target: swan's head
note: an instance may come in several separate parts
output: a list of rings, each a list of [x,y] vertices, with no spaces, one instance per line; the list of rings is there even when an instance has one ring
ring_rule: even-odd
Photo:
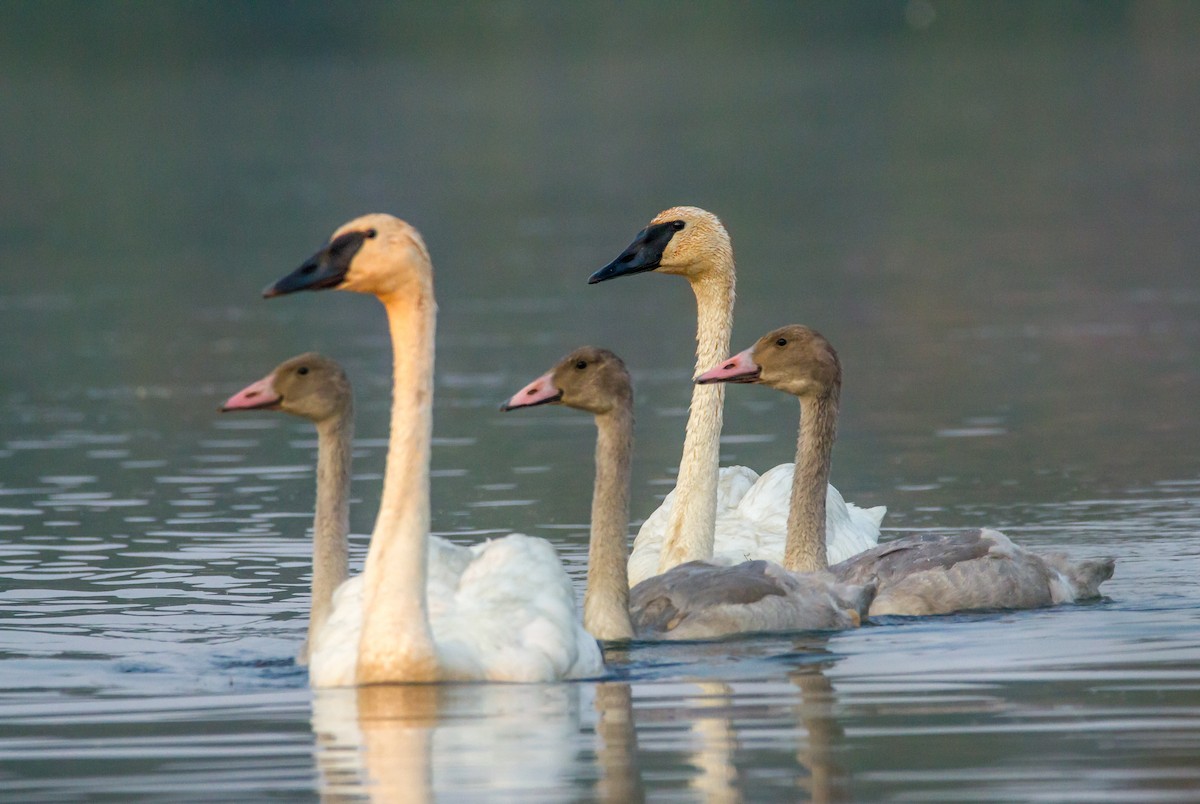
[[[790,325],[772,331],[761,338],[752,346],[696,378],[698,384],[725,382],[763,384],[801,398],[825,396],[841,388],[841,364],[833,347],[819,332],[802,325]]]
[[[264,289],[263,296],[269,298],[303,290],[339,289],[372,294],[385,297],[426,285],[431,280],[432,268],[428,251],[418,231],[408,223],[391,215],[377,213],[363,216],[349,222],[337,229],[325,246],[291,273]]]
[[[305,353],[281,363],[269,375],[245,388],[229,398],[221,408],[222,412],[245,410],[280,410],[319,423],[349,414],[352,407],[352,390],[345,372],[337,362],[316,353]]]
[[[592,284],[618,277],[650,271],[682,275],[692,280],[702,279],[716,272],[730,273],[733,269],[732,250],[729,236],[723,224],[714,214],[695,207],[677,206],[660,212],[651,222],[616,259],[591,275],[588,282]]]
[[[561,360],[548,372],[527,385],[501,406],[501,410],[505,411],[545,404],[561,404],[602,416],[617,409],[626,409],[632,406],[632,387],[629,374],[622,360],[610,351],[594,347],[582,347],[575,350]]]

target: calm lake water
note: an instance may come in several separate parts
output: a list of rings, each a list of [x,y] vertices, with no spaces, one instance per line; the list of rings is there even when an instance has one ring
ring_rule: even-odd
[[[1200,150],[1200,6],[1168,3],[912,3],[841,4],[471,4],[413,11],[402,4],[4,4],[0,9],[0,753],[0,799],[11,801],[135,800],[618,801],[1194,801],[1200,798]],[[372,299],[333,292],[262,302],[260,288],[297,266],[346,218],[389,210],[422,228],[438,266],[439,330],[433,501],[435,530],[463,543],[516,530],[552,539],[582,585],[594,431],[586,416],[555,408],[500,415],[497,402],[583,342],[611,347],[629,362],[639,391],[634,526],[673,484],[690,390],[695,304],[682,280],[651,275],[590,287],[584,282],[662,207],[695,203],[721,214],[732,234],[740,268],[735,347],[782,323],[807,322],[834,341],[847,368],[833,480],[851,501],[889,506],[885,532],[998,526],[1027,546],[1120,559],[1102,602],[1063,609],[879,622],[852,632],[613,650],[601,681],[535,686],[467,685],[311,693],[293,658],[306,624],[315,434],[302,422],[277,415],[218,416],[224,398],[290,355],[315,348],[345,363],[359,391],[354,560],[361,563],[380,488],[391,363],[382,310]],[[795,401],[763,388],[730,388],[723,460],[763,470],[792,457]]]

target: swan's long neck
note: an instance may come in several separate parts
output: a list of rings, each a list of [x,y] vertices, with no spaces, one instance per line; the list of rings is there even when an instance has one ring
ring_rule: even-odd
[[[348,559],[349,505],[351,474],[353,428],[353,410],[351,405],[341,414],[317,423],[318,441],[317,488],[313,543],[312,599],[308,635],[300,659],[305,663],[316,635],[329,616],[334,591],[348,577]]]
[[[816,572],[828,569],[826,546],[826,501],[832,449],[836,434],[839,392],[835,386],[827,396],[801,399],[801,420],[789,514],[783,566],[792,572]]]
[[[682,562],[711,558],[714,546],[720,437],[723,417],[724,383],[694,386],[672,512],[665,536],[658,569],[660,574]],[[735,294],[735,276],[731,252],[727,258],[729,264],[690,281],[697,300],[698,325],[696,374],[708,370],[728,356]]]
[[[358,684],[435,680],[438,674],[436,650],[429,624],[426,603],[427,542],[430,521],[429,468],[431,453],[434,346],[436,310],[430,279],[424,279],[416,287],[381,298],[387,312],[394,354],[392,419],[382,498],[364,570],[363,622],[357,662]]]
[[[634,632],[628,611],[627,538],[633,429],[633,414],[629,406],[625,405],[595,417],[598,430],[595,459],[596,471],[591,516],[587,585],[584,600],[584,627],[592,636],[602,640],[632,639]]]

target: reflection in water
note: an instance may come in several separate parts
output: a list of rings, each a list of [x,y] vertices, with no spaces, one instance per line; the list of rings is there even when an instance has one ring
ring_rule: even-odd
[[[844,734],[834,715],[836,700],[833,687],[825,672],[833,662],[799,664],[787,677],[799,694],[794,703],[783,706],[782,711],[794,715],[795,766],[789,770],[801,799],[819,803],[849,800],[849,773],[834,759]],[[763,715],[727,682],[697,682],[702,697],[692,699],[693,732],[698,739],[693,762],[699,773],[691,779],[690,785],[707,802],[743,802],[743,791],[753,786],[741,780],[735,757],[740,753],[739,728],[753,730],[754,726],[740,727],[739,723],[762,721]],[[812,650],[812,643],[805,643],[804,650]]]
[[[622,802],[642,802],[645,797],[637,755],[638,747],[631,688],[627,682],[602,682],[596,686],[595,708],[598,715],[596,726],[598,741],[596,755],[600,774],[595,793],[596,800],[608,804],[618,804]]]
[[[336,801],[368,795],[372,802],[426,802],[444,796],[486,796],[516,799],[542,796],[571,787],[580,722],[579,704],[580,684],[435,684],[427,685],[387,685],[314,691],[312,726],[315,736],[322,800]]]
[[[821,666],[816,664],[798,667],[789,677],[800,691],[800,700],[796,707],[798,718],[807,735],[807,739],[802,739],[797,754],[797,762],[808,771],[808,779],[800,778],[798,786],[806,792],[813,803],[849,801],[851,797],[849,793],[850,774],[836,760],[837,749],[845,735],[835,716],[835,696],[832,684],[825,675]]]
[[[695,704],[700,710],[692,728],[699,739],[699,746],[695,752],[695,763],[699,773],[689,783],[705,800],[719,804],[736,804],[743,799],[737,785],[737,770],[733,760],[737,747],[737,738],[731,717],[732,709],[732,689],[729,684],[721,682],[698,682],[702,697],[695,700]],[[712,714],[703,714],[706,709],[712,709]]]
[[[0,5],[0,172],[14,191],[0,199],[0,482],[0,799],[313,800],[312,725],[316,724],[325,797],[366,797],[366,781],[404,770],[438,793],[545,800],[693,800],[702,719],[726,736],[711,747],[737,770],[725,780],[748,800],[1045,800],[1191,800],[1200,786],[1200,488],[1194,444],[1200,443],[1200,290],[1199,253],[1200,3],[679,4],[652,49],[608,5],[581,0],[551,14],[532,4],[371,4],[367,6],[163,3],[137,16],[118,3]],[[258,289],[348,210],[387,209],[419,221],[439,262],[440,314],[432,518],[439,533],[468,540],[505,532],[520,501],[521,529],[553,539],[581,585],[587,526],[577,521],[592,478],[570,468],[593,441],[590,423],[493,414],[503,389],[576,343],[598,342],[628,357],[641,400],[632,510],[651,510],[673,482],[691,387],[695,301],[634,283],[597,296],[582,278],[627,242],[630,224],[677,200],[718,210],[739,241],[739,328],[803,320],[836,340],[849,374],[834,482],[866,504],[887,502],[893,527],[1005,525],[1032,549],[1120,556],[1105,602],[1080,608],[883,623],[829,639],[836,662],[808,675],[813,652],[774,638],[700,647],[634,646],[613,664],[627,686],[579,684],[523,690],[449,687],[401,719],[359,722],[357,699],[310,714],[305,676],[290,660],[303,635],[309,591],[312,434],[271,418],[218,421],[213,408],[248,374],[302,349],[331,349],[363,389],[352,531],[370,532],[386,445],[390,351],[353,298],[299,300],[285,309],[262,303]],[[789,454],[795,412],[785,399],[751,390],[726,404],[722,462],[771,467]],[[404,723],[425,742],[426,769],[384,762],[364,748]],[[937,13],[926,28],[904,21],[905,8],[931,5]],[[547,779],[498,761],[510,755],[547,767]],[[702,695],[696,682],[727,685],[728,694]]]
[[[374,802],[426,802],[454,796],[559,800],[579,793],[581,780],[595,779],[583,797],[604,802],[639,802],[647,798],[643,771],[663,772],[663,752],[686,747],[678,772],[697,801],[739,802],[771,789],[799,800],[834,802],[848,799],[848,772],[835,760],[844,734],[834,717],[835,695],[826,673],[833,661],[814,662],[806,652],[803,662],[788,673],[788,683],[697,681],[683,685],[673,682],[606,681],[595,684],[512,685],[490,684],[394,685],[314,691],[312,725],[322,801],[368,798]],[[579,703],[580,697],[594,694],[594,719]],[[639,724],[651,735],[646,748],[639,745]],[[770,753],[769,779],[758,766]],[[781,741],[793,747],[781,753],[772,745]]]
[[[430,751],[432,733],[438,722],[442,689],[441,685],[390,685],[358,688],[321,689],[315,692],[312,721],[320,780],[322,800],[333,801],[361,795],[365,790],[375,802],[408,801],[418,804],[432,800],[431,764]]]

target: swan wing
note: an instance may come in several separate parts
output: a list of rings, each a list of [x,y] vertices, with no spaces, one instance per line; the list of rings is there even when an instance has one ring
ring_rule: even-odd
[[[758,559],[779,563],[783,560],[794,468],[794,463],[780,464],[756,479],[746,467],[728,467],[721,470],[722,486],[738,492],[725,494],[719,501],[714,551],[709,563],[727,566]],[[881,520],[887,509],[882,506],[866,509],[847,503],[835,487],[827,488],[827,550],[830,562],[836,563],[878,544]],[[633,585],[654,575],[673,496],[674,491],[639,533],[630,562],[630,578]],[[728,480],[741,483],[740,489]]]
[[[638,585],[631,592],[631,612],[639,637],[662,639],[710,639],[741,633],[847,628],[859,625],[875,592],[874,584],[850,585],[841,583],[825,573],[790,573],[771,561],[751,561],[727,567],[718,566],[705,562],[688,562]]]
[[[576,612],[574,591],[553,547],[543,540],[515,534],[504,538],[470,546],[457,545],[437,537],[430,537],[427,576],[427,606],[439,657],[451,678],[535,681],[598,675],[604,667],[597,643],[583,628]],[[335,592],[331,614],[315,641],[310,662],[310,680],[316,688],[354,685],[362,620],[364,587],[361,574],[345,581]]]
[[[1098,595],[1098,584],[1112,575],[1112,559],[1072,564],[1057,554],[1043,557],[1019,547],[1000,531],[984,529],[949,535],[918,534],[907,536],[878,546],[832,567],[830,571],[843,581],[854,583],[869,577],[877,579],[879,590],[870,614],[926,615],[989,609],[1025,609],[1052,605]]]
[[[346,580],[335,591],[328,620],[317,634],[310,661],[310,679],[313,687],[329,687],[350,686],[355,685],[358,648],[360,640],[365,586],[362,575],[358,574]],[[472,548],[454,544],[444,539],[430,536],[428,544],[427,585],[427,600],[431,610],[445,605],[452,600],[459,578],[470,564],[474,556]]]
[[[827,526],[827,558],[830,563],[836,563],[877,545],[880,537],[880,526],[887,509],[884,505],[865,509],[845,501],[840,492],[830,484],[827,488],[826,514]]]
[[[784,463],[759,476],[746,466],[722,467],[719,474],[715,544],[709,563],[727,566],[758,559],[779,563],[783,560],[794,471],[794,463]],[[846,502],[838,490],[831,485],[827,489],[826,514],[828,562],[836,563],[878,545],[881,521],[887,510],[883,505],[865,509]],[[643,524],[635,540],[628,567],[631,587],[657,574],[658,560],[675,497],[674,489]]]
[[[450,675],[501,681],[546,681],[599,674],[604,666],[596,640],[584,631],[576,610],[574,589],[553,547],[545,540],[514,534],[473,547],[476,555],[459,578],[452,605],[439,605],[437,613],[431,610],[431,622],[440,656]]]
[[[354,686],[356,679],[357,656],[361,629],[364,589],[363,576],[359,574],[344,581],[335,591],[329,616],[315,636],[314,643],[310,646],[309,673],[311,686],[320,688]]]
[[[794,463],[784,463],[766,472],[743,497],[734,514],[742,523],[741,529],[754,531],[756,542],[747,546],[746,558],[761,558],[773,561],[782,561],[794,473]],[[836,563],[878,544],[881,522],[887,508],[883,506],[863,509],[846,501],[836,488],[829,484],[827,488],[826,511],[826,544],[829,563]],[[724,549],[725,532],[734,537],[737,529],[730,524],[724,532],[719,525],[717,537],[718,549]]]
[[[635,538],[628,563],[629,582],[631,587],[657,574],[660,554],[676,497],[676,490],[672,489],[659,507],[644,521]],[[717,540],[721,540],[722,522],[728,520],[746,494],[759,479],[758,474],[746,466],[730,466],[719,469],[717,491]],[[746,557],[738,557],[736,562],[744,561]]]

